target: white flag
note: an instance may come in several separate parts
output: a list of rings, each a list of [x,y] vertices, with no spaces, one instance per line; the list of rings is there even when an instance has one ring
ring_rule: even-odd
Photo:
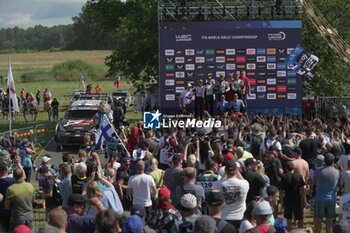
[[[15,112],[19,112],[19,108],[17,98],[15,87],[14,81],[13,77],[12,72],[10,61],[9,62],[8,80],[9,92],[9,97],[12,101],[11,107],[12,105],[13,107]]]
[[[110,123],[106,117],[103,117],[102,127],[100,128],[99,129],[96,138],[96,144],[102,148],[103,142],[111,136],[114,132],[113,127]]]

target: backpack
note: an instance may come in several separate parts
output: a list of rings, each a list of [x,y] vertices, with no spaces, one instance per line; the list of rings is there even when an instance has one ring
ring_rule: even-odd
[[[183,217],[183,222],[179,227],[180,232],[185,233],[193,233],[194,231],[194,227],[192,223],[188,221],[187,221],[185,217]]]
[[[253,135],[252,139],[250,152],[252,153],[255,158],[258,158],[259,156],[260,146],[263,141],[261,136],[255,136]]]
[[[54,180],[53,192],[52,201],[54,206],[61,206],[63,202],[63,198],[61,194],[58,186],[59,180],[55,179]]]
[[[46,91],[44,94],[44,99],[45,101],[49,100],[50,95],[49,97],[49,91]]]
[[[274,227],[270,225],[269,228],[268,233],[274,233],[275,229]],[[248,232],[255,233],[260,233],[257,229],[253,228],[248,230],[250,231]]]

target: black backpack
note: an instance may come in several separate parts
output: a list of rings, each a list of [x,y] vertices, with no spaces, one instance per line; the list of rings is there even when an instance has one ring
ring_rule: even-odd
[[[53,192],[52,201],[54,206],[61,206],[63,202],[63,198],[60,192],[58,185],[59,182],[55,179],[54,180]]]
[[[259,156],[260,146],[263,141],[262,136],[254,136],[253,134],[252,139],[251,147],[250,151],[254,157],[254,158],[258,158]]]

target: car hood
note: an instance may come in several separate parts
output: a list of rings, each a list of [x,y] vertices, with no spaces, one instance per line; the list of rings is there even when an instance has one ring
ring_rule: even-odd
[[[63,119],[60,124],[62,127],[68,131],[89,131],[93,130],[96,126],[96,125],[92,119],[75,120],[69,119]]]

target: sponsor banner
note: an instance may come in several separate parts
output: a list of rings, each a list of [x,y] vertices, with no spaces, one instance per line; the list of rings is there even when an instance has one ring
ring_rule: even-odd
[[[188,56],[194,56],[195,54],[195,50],[193,49],[186,49],[185,51],[185,55]]]
[[[229,49],[226,49],[226,55],[235,55],[236,53],[235,54],[235,49],[231,48],[227,48]]]
[[[188,70],[195,70],[195,65],[193,64],[186,64],[185,69]]]
[[[277,92],[286,92],[287,90],[286,86],[277,86]]]
[[[276,62],[276,57],[274,56],[267,56],[267,62]]]
[[[246,57],[244,56],[237,56],[236,59],[237,64],[238,63],[242,63],[246,62]]]
[[[295,93],[288,93],[287,95],[287,99],[296,99],[297,98],[297,94]]]
[[[255,100],[256,98],[256,93],[251,93],[250,97],[249,95],[247,95],[247,99],[250,100]]]
[[[275,100],[276,98],[276,94],[274,93],[268,93],[267,95],[267,99],[270,100]]]
[[[165,52],[165,56],[174,56],[175,54],[175,53],[174,49],[166,49]]]
[[[258,55],[265,55],[266,53],[266,49],[264,48],[258,48],[256,52]]]
[[[234,64],[226,64],[226,70],[235,70],[236,69],[236,65]]]
[[[302,81],[299,74],[285,66],[286,57],[293,51],[297,44],[301,44],[301,21],[297,20],[275,21],[260,21],[190,22],[160,22],[159,32],[160,76],[165,80],[160,83],[160,98],[161,112],[166,115],[179,113],[179,106],[177,98],[189,82],[197,85],[198,78],[204,80],[210,75],[216,79],[222,74],[226,75],[241,70],[245,71],[251,85],[252,96],[248,96],[248,114],[252,114],[252,110],[264,114],[277,114],[287,108],[292,109],[301,108],[302,89],[301,85]],[[292,110],[294,113],[301,112]],[[279,109],[277,111],[271,109]],[[194,102],[192,108],[194,109]]]
[[[249,79],[249,84],[252,85],[256,85],[256,79]]]
[[[179,72],[175,72],[175,78],[184,78],[185,76],[185,72],[181,72],[183,71]]]
[[[249,55],[255,55],[256,53],[256,49],[254,48],[247,48],[246,50],[246,54]]]
[[[257,86],[257,92],[266,92],[266,86]],[[259,80],[258,79],[258,81],[259,81]]]
[[[174,101],[175,99],[175,95],[173,94],[166,94],[165,96],[165,100],[168,101]]]
[[[286,77],[287,76],[287,72],[285,71],[277,71],[277,77]]]
[[[246,64],[247,70],[255,70],[256,68],[256,64],[254,63],[248,63]]]
[[[268,78],[267,81],[267,85],[276,85],[276,79],[274,79]]]
[[[165,85],[168,86],[174,86],[175,84],[175,80],[173,79],[166,79],[165,81]]]
[[[196,57],[195,60],[196,63],[205,63],[205,57]]]
[[[257,61],[257,62],[264,63],[266,62],[266,56],[258,56],[256,57]]]

